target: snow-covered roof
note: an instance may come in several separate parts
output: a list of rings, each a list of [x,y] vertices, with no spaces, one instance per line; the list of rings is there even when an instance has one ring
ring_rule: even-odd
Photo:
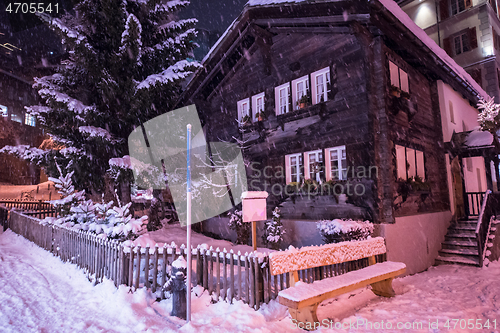
[[[484,99],[488,99],[488,95],[474,79],[459,65],[420,28],[410,18],[393,0],[370,0],[371,3],[378,2],[398,20],[426,46],[433,53],[445,64],[446,64],[455,75],[467,84],[470,88],[474,90],[476,95]],[[222,42],[236,26],[238,22],[242,19],[247,8],[270,6],[288,4],[294,4],[306,2],[312,3],[323,2],[328,2],[330,1],[320,0],[313,1],[307,0],[249,0],[245,6],[245,10],[235,19],[209,51],[202,61],[203,66],[206,62],[214,54],[221,45]]]
[[[477,130],[474,130],[468,134],[465,140],[465,146],[472,147],[490,146],[493,142],[493,135],[489,132],[485,131],[481,131],[476,129]]]

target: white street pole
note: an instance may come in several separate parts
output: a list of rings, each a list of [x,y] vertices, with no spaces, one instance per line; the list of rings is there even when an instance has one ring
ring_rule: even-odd
[[[191,168],[190,161],[191,139],[191,124],[188,124],[187,127],[187,251],[187,278],[186,282],[187,286],[186,292],[187,302],[187,322],[189,323],[191,319],[191,265],[192,267],[191,258],[192,253],[191,248],[191,195],[192,197],[191,188]]]

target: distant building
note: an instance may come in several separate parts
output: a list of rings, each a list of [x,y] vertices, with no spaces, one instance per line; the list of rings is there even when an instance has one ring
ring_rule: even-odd
[[[404,0],[397,2],[413,21],[420,27],[480,84],[485,91],[499,103],[500,99],[500,24],[499,15],[500,3],[496,0]],[[466,131],[473,128],[468,128],[466,123]]]
[[[36,105],[39,101],[37,91],[31,87],[34,82],[33,78],[52,74],[64,53],[64,49],[59,39],[32,14],[26,15],[8,13],[5,9],[5,4],[0,2],[0,144],[0,148],[6,145],[29,145],[38,148],[44,139],[44,133],[34,117],[26,113],[25,106]],[[0,182],[6,182],[14,184],[36,184],[47,179],[39,168],[16,158],[5,154],[0,154]]]

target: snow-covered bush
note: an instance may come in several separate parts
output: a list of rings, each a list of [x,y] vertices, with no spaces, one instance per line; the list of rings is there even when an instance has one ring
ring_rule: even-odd
[[[122,240],[134,239],[145,232],[148,221],[147,215],[135,220],[129,210],[132,203],[122,205],[115,191],[115,195],[117,206],[111,201],[107,203],[104,202],[96,204],[91,200],[85,200],[84,191],[78,192],[74,192],[74,188],[71,181],[72,171],[63,177],[61,169],[57,166],[61,175],[58,179],[50,178],[55,184],[63,198],[51,202],[60,213],[58,218],[49,217],[41,221],[41,223],[49,223],[91,232],[107,237]]]
[[[248,244],[248,239],[250,235],[251,231],[251,223],[247,223],[243,222],[242,210],[236,210],[227,214],[230,216],[229,225],[230,229],[235,230],[237,234],[237,238],[236,243],[239,244]]]
[[[56,207],[56,209],[61,217],[66,217],[72,214],[71,209],[77,206],[81,203],[85,201],[85,191],[76,192],[72,182],[72,177],[74,172],[68,172],[64,175],[59,165],[56,162],[55,164],[59,172],[59,178],[47,177],[50,181],[54,182],[54,185],[58,191],[62,198],[57,200],[53,200],[49,202]],[[70,161],[67,168],[71,168],[72,164]],[[71,219],[71,218],[63,220],[68,223]]]
[[[273,250],[279,250],[281,243],[283,239],[282,235],[285,234],[284,226],[281,221],[281,216],[279,208],[275,207],[272,214],[273,214],[272,219],[265,222],[266,229],[264,235],[264,242],[270,246]]]
[[[325,243],[336,243],[344,241],[358,240],[362,240],[366,239],[370,236],[374,229],[373,224],[368,221],[362,221],[335,219],[333,220],[324,220],[317,223],[317,227]]]

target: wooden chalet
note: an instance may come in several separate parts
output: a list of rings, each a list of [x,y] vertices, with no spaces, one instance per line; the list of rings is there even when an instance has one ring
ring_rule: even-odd
[[[427,252],[424,256],[435,258],[451,218],[449,189],[441,120],[438,82],[446,85],[473,106],[484,92],[457,64],[421,40],[420,35],[395,10],[402,12],[394,2],[385,0],[357,1],[303,1],[291,2],[251,0],[203,61],[203,68],[196,73],[188,85],[178,105],[196,104],[208,142],[225,141],[241,143],[246,164],[249,190],[266,190],[269,194],[268,205],[270,210],[280,203],[284,220],[304,222],[336,218],[365,218],[379,224],[376,232],[386,237],[389,258],[396,255],[400,246],[408,246],[408,241],[418,243],[419,251]],[[291,231],[290,244],[305,235],[296,224]],[[390,239],[404,229],[406,233],[392,247]],[[418,234],[422,229],[426,239],[412,240],[411,230]],[[409,272],[429,266],[428,262],[409,266]],[[347,194],[346,203],[340,192]],[[405,260],[394,256],[391,260]]]

